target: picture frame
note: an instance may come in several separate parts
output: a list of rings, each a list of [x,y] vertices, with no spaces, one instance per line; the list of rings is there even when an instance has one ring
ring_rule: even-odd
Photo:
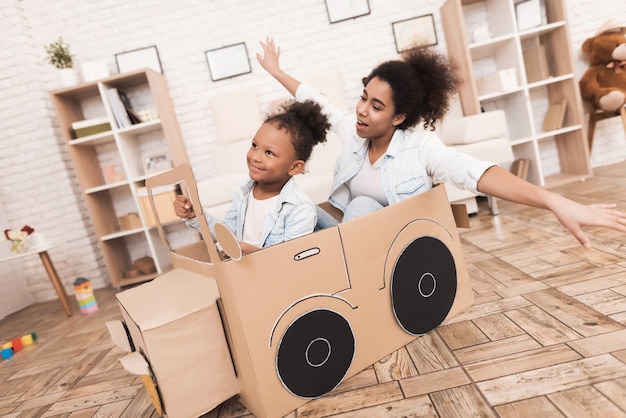
[[[417,47],[423,47],[436,45],[438,43],[433,14],[429,14],[394,22],[392,24],[392,28],[397,52],[399,53]]]
[[[540,0],[522,0],[515,3],[515,10],[518,30],[522,31],[536,27],[541,25],[542,23],[541,5]]]
[[[242,42],[206,51],[205,53],[212,81],[217,81],[249,73],[251,72],[251,67],[247,48],[245,42]]]
[[[123,73],[144,68],[149,68],[159,73],[163,73],[157,47],[153,45],[148,47],[133,50],[115,54],[116,65],[119,73]]]
[[[162,152],[147,154],[142,157],[143,162],[144,172],[147,175],[161,172],[173,168],[172,160],[170,154],[166,151],[162,151]]]
[[[371,14],[370,12],[369,0],[325,0],[328,17],[331,24],[359,17]]]

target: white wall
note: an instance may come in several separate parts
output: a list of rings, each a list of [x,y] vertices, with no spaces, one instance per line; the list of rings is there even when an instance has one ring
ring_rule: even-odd
[[[360,79],[381,60],[396,57],[391,22],[434,12],[440,48],[446,48],[438,11],[442,0],[369,0],[371,15],[330,25],[323,0],[208,0],[152,1],[103,0],[92,2],[73,0],[0,0],[1,61],[0,72],[0,162],[2,166],[0,193],[10,228],[27,224],[62,238],[64,244],[50,254],[69,291],[74,279],[79,276],[88,277],[96,288],[106,286],[109,282],[66,149],[56,131],[56,123],[47,91],[58,87],[55,69],[44,62],[44,45],[63,37],[78,61],[104,60],[112,74],[117,72],[114,54],[151,45],[157,47],[191,162],[198,179],[205,178],[213,173],[211,153],[216,137],[208,101],[210,97],[253,86],[263,105],[286,94],[258,65],[255,55],[259,50],[258,41],[271,34],[281,44],[283,68],[301,79],[336,67],[342,72],[348,102],[355,102],[360,91]],[[579,52],[582,41],[612,15],[626,16],[624,0],[604,0],[600,9],[593,0],[569,0],[569,6],[573,48],[580,76],[586,67]],[[204,51],[238,42],[246,42],[253,73],[227,80],[211,82]],[[623,130],[617,121],[599,123],[592,163],[596,166],[626,160]],[[23,262],[27,282],[36,301],[55,298],[54,292],[36,259]]]

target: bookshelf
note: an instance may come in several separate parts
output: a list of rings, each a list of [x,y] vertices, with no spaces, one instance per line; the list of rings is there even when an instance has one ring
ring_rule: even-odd
[[[464,115],[471,115],[484,111],[500,109],[505,112],[512,147],[516,158],[530,161],[528,180],[547,188],[585,179],[592,175],[588,148],[583,130],[583,107],[573,62],[564,0],[445,0],[440,10],[449,55],[457,63],[463,82],[459,93]]]
[[[152,69],[135,71],[52,91],[50,95],[56,112],[61,135],[68,148],[74,170],[77,176],[112,286],[118,288],[150,280],[172,268],[169,252],[163,245],[150,213],[146,211],[145,181],[153,172],[146,171],[146,158],[163,157],[173,166],[188,162],[188,157],[164,77]],[[136,114],[149,114],[154,116],[142,120]],[[179,219],[170,218],[171,225],[182,224]],[[124,112],[130,103],[131,112]]]

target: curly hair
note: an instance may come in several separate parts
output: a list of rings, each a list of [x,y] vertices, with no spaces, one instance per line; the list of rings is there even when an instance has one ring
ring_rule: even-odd
[[[364,87],[375,77],[389,84],[396,115],[406,114],[406,119],[397,127],[401,129],[412,128],[422,120],[424,128],[435,129],[436,122],[442,119],[449,108],[451,96],[455,93],[461,82],[457,74],[455,64],[431,48],[419,47],[406,51],[400,60],[387,61],[374,68],[369,75],[362,80]]]
[[[295,149],[298,158],[306,162],[309,158],[315,145],[326,142],[326,135],[331,126],[326,115],[322,113],[321,106],[310,100],[300,102],[292,101],[281,104],[281,111],[266,118],[264,123],[272,123],[280,129],[285,129],[290,136],[291,142]]]

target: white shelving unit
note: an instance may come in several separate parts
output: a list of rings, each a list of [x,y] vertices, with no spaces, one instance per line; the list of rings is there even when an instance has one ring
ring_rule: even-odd
[[[188,163],[188,157],[173,108],[165,80],[161,74],[149,69],[116,75],[108,78],[50,92],[58,118],[61,133],[69,151],[103,255],[112,285],[117,288],[149,280],[172,268],[169,252],[163,245],[157,230],[142,212],[141,191],[149,174],[144,171],[144,159],[148,156],[160,153],[168,153],[173,165]],[[135,111],[146,108],[156,109],[158,118],[119,128],[106,92],[112,87],[126,93]],[[110,130],[74,139],[72,133],[72,123],[89,119],[100,118],[105,115],[111,126]],[[154,273],[131,276],[128,272],[133,270],[134,261],[148,256],[153,259],[156,269]],[[123,229],[120,218],[136,212],[140,222]],[[114,178],[104,172],[113,168],[116,174]],[[181,220],[172,220],[172,225],[182,224]]]
[[[551,187],[587,178],[592,175],[588,148],[583,130],[583,111],[578,82],[575,77],[564,0],[541,0],[539,10],[540,24],[518,31],[517,0],[447,0],[440,9],[449,56],[457,63],[463,82],[460,91],[460,100],[465,116],[495,109],[505,110],[510,138],[516,158],[530,159],[529,181],[542,186]],[[544,119],[550,105],[559,104],[566,101],[566,110],[562,125],[543,131]]]

